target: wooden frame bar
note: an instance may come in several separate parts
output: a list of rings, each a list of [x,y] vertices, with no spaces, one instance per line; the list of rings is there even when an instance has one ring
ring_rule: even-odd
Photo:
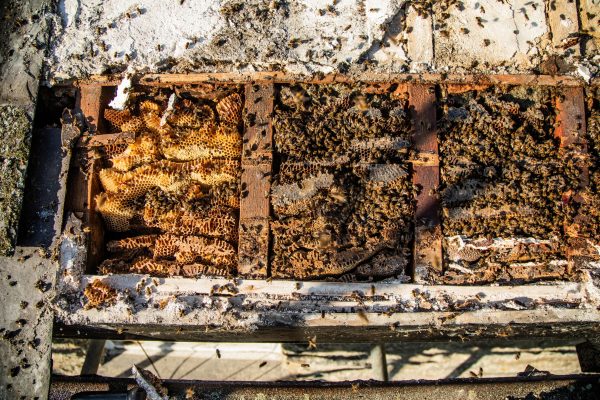
[[[245,85],[245,126],[242,155],[242,171],[241,188],[242,194],[240,203],[239,256],[238,272],[240,276],[245,277],[266,278],[268,273],[269,242],[270,192],[272,164],[273,138],[271,116],[273,108],[274,88],[273,84],[267,83],[257,83]]]
[[[414,246],[413,278],[415,282],[422,283],[427,281],[426,277],[431,273],[438,274],[442,273],[442,238],[441,223],[439,215],[439,201],[436,192],[440,182],[440,175],[436,127],[436,102],[435,85],[411,85],[408,90],[414,130],[413,140],[416,151],[420,154],[427,155],[432,161],[421,163],[413,163],[413,183],[418,189],[416,200]]]
[[[585,200],[581,194],[589,185],[589,169],[586,163],[588,152],[587,140],[585,136],[587,131],[585,112],[585,97],[583,88],[574,87],[572,88],[562,88],[556,102],[558,114],[555,135],[560,141],[561,148],[573,155],[565,155],[575,157],[581,172],[580,177],[578,191],[574,193],[564,195],[564,202],[571,201],[582,204]],[[571,220],[566,220],[564,226],[565,234],[569,239],[567,255],[571,269],[577,257],[589,255],[594,253],[593,246],[586,238],[581,236],[578,227],[587,220],[587,215],[579,214]]]
[[[364,82],[380,83],[385,82],[435,84],[470,84],[503,85],[558,86],[581,86],[586,83],[581,79],[570,75],[499,74],[482,75],[427,73],[418,74],[404,73],[366,73],[349,76],[341,74],[323,74],[310,77],[280,72],[251,72],[247,73],[201,73],[179,74],[148,74],[138,77],[134,83],[151,86],[162,86],[207,83],[246,83],[261,82],[282,83],[303,82],[307,83]],[[117,86],[122,76],[96,75],[86,80],[78,81],[79,85]],[[596,78],[589,84],[593,86],[600,85],[600,79]],[[64,81],[65,86],[74,82]]]

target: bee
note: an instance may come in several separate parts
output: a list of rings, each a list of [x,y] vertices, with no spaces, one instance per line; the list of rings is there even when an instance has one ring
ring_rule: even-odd
[[[195,396],[195,391],[193,387],[187,387],[185,391],[185,398],[188,399],[193,399]],[[185,0],[180,0],[180,4],[183,4],[183,1]]]
[[[313,337],[308,339],[308,347],[307,345],[308,350],[315,349],[317,348],[317,336],[313,336]]]

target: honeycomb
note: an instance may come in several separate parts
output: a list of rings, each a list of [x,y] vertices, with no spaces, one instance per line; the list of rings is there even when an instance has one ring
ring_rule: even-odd
[[[84,290],[84,296],[86,297],[87,301],[85,308],[88,309],[94,308],[99,309],[103,307],[108,306],[114,303],[117,298],[117,294],[116,290],[106,283],[99,279],[95,279],[95,280],[88,284]]]
[[[196,261],[202,261],[211,264],[227,267],[233,267],[236,263],[236,249],[232,244],[221,239],[190,235],[186,236],[180,236],[167,233],[165,234],[159,234],[141,235],[107,242],[107,250],[111,253],[138,253],[136,250],[148,252],[155,260],[163,260],[173,259],[178,262],[184,264],[190,264]]]
[[[96,209],[101,215],[108,231],[106,249],[109,256],[99,267],[101,273],[140,273],[162,276],[178,275],[191,277],[204,274],[226,276],[234,274],[237,261],[237,227],[239,215],[239,183],[241,175],[241,129],[242,98],[235,90],[219,91],[217,96],[200,98],[184,93],[175,94],[165,89],[132,91],[130,107],[123,111],[105,109],[104,116],[113,132],[135,132],[135,139],[124,146],[120,144],[104,148],[105,164],[97,176],[104,190],[95,197]]]
[[[570,149],[560,149],[560,139],[554,137],[556,122],[555,100],[557,95],[552,88],[496,87],[485,90],[448,95],[444,100],[438,136],[441,161],[441,185],[439,191],[442,207],[442,228],[445,237],[455,236],[493,238],[531,237],[536,239],[565,238],[564,226],[571,213],[564,201],[564,194],[577,189],[581,169]],[[506,269],[510,260],[496,260],[497,255],[478,254],[471,249],[455,263],[470,271],[485,266],[495,265]],[[564,258],[561,248],[535,255],[530,261],[545,262],[557,258]],[[453,257],[447,249],[446,258]],[[485,282],[487,278],[472,278]]]
[[[406,162],[410,148],[410,126],[406,101],[389,93],[377,94],[365,93],[363,86],[327,85],[295,85],[281,87],[276,99],[274,121],[274,134],[276,153],[276,171],[271,190],[271,201],[273,210],[271,272],[274,278],[317,279],[338,279],[346,281],[357,281],[379,279],[403,275],[410,259],[414,208],[411,180]],[[299,136],[306,145],[298,146]]]
[[[191,278],[195,278],[204,275],[228,277],[232,275],[232,270],[213,265],[199,263],[183,264],[177,261],[161,260],[156,260],[150,257],[141,256],[131,260],[115,259],[117,260],[105,260],[100,266],[98,271],[102,274],[112,274],[127,273],[146,274],[158,277],[162,277],[181,276]]]

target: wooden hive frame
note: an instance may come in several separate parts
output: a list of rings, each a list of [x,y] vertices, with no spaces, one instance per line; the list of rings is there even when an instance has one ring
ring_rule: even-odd
[[[434,338],[456,334],[457,328],[480,326],[483,336],[547,335],[552,326],[560,326],[559,331],[598,332],[600,313],[591,306],[600,302],[600,296],[593,282],[559,282],[541,285],[494,287],[485,286],[451,287],[425,284],[427,273],[440,272],[443,257],[439,203],[430,190],[438,187],[440,178],[436,130],[436,87],[441,84],[449,93],[483,89],[491,85],[558,86],[563,93],[557,105],[560,123],[556,133],[564,145],[578,141],[581,155],[588,150],[580,139],[585,130],[583,91],[581,82],[571,77],[538,75],[446,76],[435,74],[366,75],[352,78],[336,75],[301,81],[320,84],[339,82],[366,82],[375,87],[385,87],[393,82],[409,95],[417,157],[411,160],[413,183],[421,188],[416,200],[413,284],[387,283],[358,283],[273,281],[265,280],[267,276],[270,205],[270,173],[273,161],[273,133],[271,122],[275,84],[297,82],[294,77],[279,73],[241,74],[145,75],[136,82],[140,85],[165,86],[202,83],[245,84],[246,113],[255,113],[257,124],[245,128],[242,161],[242,184],[249,193],[241,199],[239,248],[249,251],[240,251],[239,276],[258,279],[244,279],[238,282],[236,296],[244,296],[249,303],[265,312],[258,326],[272,333],[263,336],[251,335],[255,340],[277,340],[285,330],[266,328],[281,324],[287,328],[305,327],[287,338],[297,340],[312,332],[323,332],[327,335],[346,337],[336,328],[344,325],[355,340],[372,340],[367,332],[362,336],[354,329],[369,325],[379,333],[381,338]],[[159,311],[140,313],[132,319],[114,318],[101,310],[83,311],[79,310],[70,315],[63,313],[57,334],[68,335],[70,330],[91,323],[91,335],[120,330],[123,337],[149,334],[148,328],[139,325],[156,323]],[[102,126],[100,115],[106,103],[102,96],[118,83],[114,78],[96,77],[80,84],[80,107],[89,123]],[[173,296],[180,290],[192,290],[199,297],[213,296],[214,285],[224,284],[228,280],[211,278],[199,279],[165,278],[157,289],[157,295]],[[76,206],[72,210],[87,210],[86,223],[93,227],[90,264],[97,262],[101,253],[94,241],[102,235],[100,219],[93,208],[93,196],[100,188],[91,172],[86,179],[85,201],[72,201]],[[181,332],[181,326],[203,326],[184,319],[178,323],[166,323],[157,329],[170,338],[216,338],[229,330],[223,326],[190,336]],[[81,281],[81,287],[95,279],[103,279],[116,288],[133,290],[142,278],[138,276],[120,276],[98,277],[88,268]],[[86,146],[100,145],[122,139],[116,134],[98,134]],[[518,312],[502,309],[503,305],[514,302],[517,297],[530,299]],[[449,318],[454,320],[436,333],[425,327],[433,324],[444,324]],[[549,316],[547,310],[537,310],[538,305],[557,307]],[[291,322],[286,318],[301,310],[302,318]],[[82,190],[80,182],[73,185],[80,199]],[[401,316],[407,311],[418,312],[409,318]],[[583,309],[578,312],[569,309],[575,304]],[[287,302],[287,309],[281,310],[281,299]],[[319,299],[327,299],[327,304],[318,306]],[[98,166],[93,162],[90,167],[92,173]],[[476,310],[494,308],[483,314]],[[580,185],[586,185],[585,172]],[[342,318],[340,311],[351,312]],[[457,311],[464,317],[455,319]]]

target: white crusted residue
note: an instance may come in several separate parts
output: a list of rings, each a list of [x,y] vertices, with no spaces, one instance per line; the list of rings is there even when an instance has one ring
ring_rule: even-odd
[[[167,119],[172,112],[174,108],[174,104],[175,104],[177,98],[175,93],[172,93],[170,97],[169,96],[168,104],[167,108],[161,117],[160,126],[164,126],[167,122]]]
[[[457,236],[446,237],[446,242],[451,246],[457,250],[461,250],[466,246],[479,250],[499,249],[506,248],[512,248],[520,244],[528,244],[532,245],[539,244],[550,244],[558,240],[557,238],[543,239],[538,239],[530,237],[514,238],[495,238],[491,239],[483,238],[468,238],[464,236],[457,235]]]
[[[577,72],[588,84],[591,80],[592,76],[590,69],[587,66],[580,64],[579,64],[577,68]]]
[[[110,107],[117,110],[123,110],[128,102],[129,96],[129,91],[132,84],[131,78],[130,74],[126,75],[118,86],[116,95],[113,99],[109,104],[109,108]]]

